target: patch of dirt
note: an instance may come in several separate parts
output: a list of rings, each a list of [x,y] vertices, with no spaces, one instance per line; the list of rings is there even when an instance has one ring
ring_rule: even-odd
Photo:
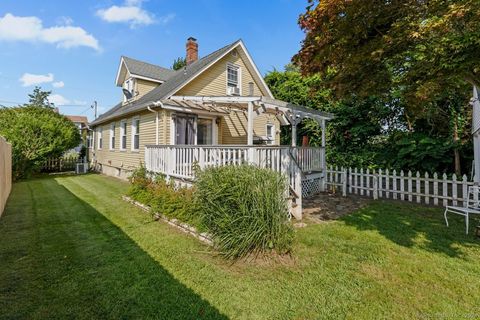
[[[371,200],[366,198],[353,195],[350,195],[346,197],[331,193],[321,193],[309,198],[303,199],[303,209],[304,219],[317,223],[338,219],[343,216],[351,213],[367,205]]]

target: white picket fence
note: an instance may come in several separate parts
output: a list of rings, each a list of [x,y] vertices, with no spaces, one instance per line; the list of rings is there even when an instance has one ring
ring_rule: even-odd
[[[77,163],[83,163],[83,160],[78,158],[78,156],[66,156],[68,157],[49,158],[42,164],[41,171],[44,172],[57,172],[70,171],[74,171]]]
[[[371,197],[374,199],[386,198],[384,199],[402,200],[430,205],[466,205],[468,194],[468,187],[473,185],[473,181],[469,181],[465,174],[460,178],[453,173],[449,179],[446,173],[440,176],[435,172],[432,176],[428,173],[421,174],[417,171],[414,175],[410,170],[406,173],[403,171],[375,170],[351,168],[341,168],[329,166],[326,173],[326,185],[329,190],[337,192],[341,192],[343,196],[350,194]]]

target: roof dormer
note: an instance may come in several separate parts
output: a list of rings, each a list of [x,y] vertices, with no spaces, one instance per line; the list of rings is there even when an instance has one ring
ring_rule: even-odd
[[[137,99],[155,88],[165,82],[175,71],[170,69],[163,68],[159,66],[122,56],[116,78],[116,85],[121,88],[122,86],[123,98],[124,103]]]

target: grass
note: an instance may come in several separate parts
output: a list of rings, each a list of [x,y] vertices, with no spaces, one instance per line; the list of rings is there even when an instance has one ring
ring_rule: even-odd
[[[479,301],[480,243],[473,235],[465,236],[461,217],[452,217],[450,229],[443,226],[442,210],[396,202],[375,202],[342,220],[298,229],[294,251],[295,261],[226,263],[196,240],[165,224],[153,221],[145,213],[121,200],[128,187],[126,183],[99,175],[86,175],[36,179],[15,184],[5,212],[0,220],[0,318],[10,319],[71,318],[90,319],[94,318],[225,319],[291,319],[348,318],[371,319],[440,318],[471,319],[480,317]]]

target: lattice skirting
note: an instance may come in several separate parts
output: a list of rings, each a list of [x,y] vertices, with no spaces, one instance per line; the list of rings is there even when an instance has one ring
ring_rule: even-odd
[[[321,189],[321,179],[320,177],[317,177],[313,178],[305,178],[302,182],[302,196],[303,198],[307,198],[315,195],[316,194],[320,193]]]

